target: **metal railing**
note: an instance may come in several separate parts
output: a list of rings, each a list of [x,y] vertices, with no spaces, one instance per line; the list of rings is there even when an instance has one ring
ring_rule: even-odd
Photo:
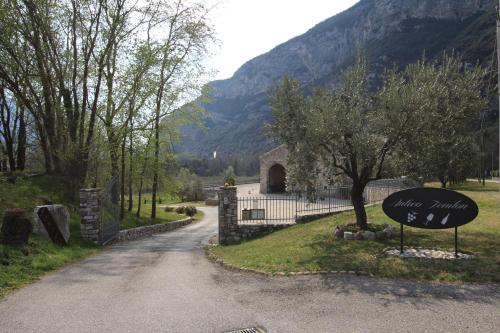
[[[294,224],[296,219],[297,201],[296,194],[280,194],[278,195],[270,195],[254,197],[244,197],[238,198],[238,223],[245,224]]]
[[[238,210],[237,215],[239,224],[294,224],[300,218],[305,216],[330,213],[352,209],[351,196],[351,186],[340,186],[314,190],[316,191],[289,193],[260,195],[254,196],[238,197]],[[415,187],[419,185],[409,182],[405,183],[400,180],[384,180],[371,183],[365,188],[363,196],[365,204],[373,204],[382,201],[391,194],[406,188]]]

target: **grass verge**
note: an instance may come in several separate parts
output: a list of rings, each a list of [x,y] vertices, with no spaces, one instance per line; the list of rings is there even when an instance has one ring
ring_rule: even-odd
[[[99,247],[92,243],[83,241],[80,236],[78,206],[72,199],[72,193],[68,193],[66,184],[63,179],[57,177],[43,176],[17,178],[15,185],[0,178],[0,217],[7,208],[26,208],[28,216],[33,211],[35,206],[42,204],[44,199],[63,204],[67,207],[70,214],[70,244],[64,247],[60,247],[41,237],[32,235],[27,246],[21,247],[15,247],[0,245],[0,300],[11,291],[35,280],[47,273],[70,263],[86,257],[99,251]]]
[[[136,216],[137,207],[135,203],[132,212],[126,212],[125,216],[122,222],[119,229],[124,230],[144,226],[158,224],[163,224],[183,219],[187,217],[185,214],[179,214],[175,212],[167,212],[164,210],[165,206],[157,206],[156,215],[156,219],[151,219],[152,204],[141,204],[141,210],[140,217]],[[195,216],[193,216],[194,221],[200,221],[203,217],[203,213],[199,209]]]
[[[500,253],[498,247],[500,236],[500,225],[499,184],[489,183],[484,187],[477,183],[469,182],[452,188],[470,197],[477,202],[480,212],[476,220],[465,226],[459,228],[459,247],[461,251],[474,253],[478,255],[475,259],[465,260],[448,260],[402,259],[398,257],[389,257],[382,254],[383,248],[399,245],[399,238],[385,241],[356,241],[334,240],[332,235],[335,225],[351,223],[356,219],[352,211],[321,219],[305,224],[298,225],[234,245],[224,246],[217,246],[211,249],[211,254],[232,266],[274,273],[280,272],[319,271],[363,271],[373,276],[451,282],[500,282]],[[453,249],[454,230],[428,230],[405,228],[405,245],[448,250]],[[380,205],[367,208],[368,220],[373,223],[388,223],[399,226],[384,215]]]

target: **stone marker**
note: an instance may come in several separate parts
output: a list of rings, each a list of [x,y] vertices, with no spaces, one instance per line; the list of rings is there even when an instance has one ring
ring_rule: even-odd
[[[7,210],[4,214],[3,221],[1,229],[1,239],[3,244],[14,246],[20,246],[28,244],[29,235],[33,230],[33,226],[31,222],[25,215],[25,210],[16,208]]]
[[[371,240],[375,240],[376,236],[374,232],[366,230],[366,231],[362,232],[364,233],[362,234],[364,239]]]
[[[395,229],[390,226],[386,227],[383,231],[387,236],[387,238],[391,238],[397,235],[397,233],[396,229]]]
[[[377,231],[376,234],[376,239],[380,240],[384,240],[388,238],[388,237],[387,233],[386,233],[382,231]]]
[[[59,245],[67,245],[70,237],[69,224],[69,214],[66,208],[62,205],[47,205],[43,206],[37,206],[34,211],[34,232],[50,240]]]
[[[354,238],[354,233],[350,232],[344,232],[344,239],[349,240],[353,240]]]
[[[337,226],[334,230],[334,231],[333,235],[335,239],[344,238],[344,231],[342,230]]]

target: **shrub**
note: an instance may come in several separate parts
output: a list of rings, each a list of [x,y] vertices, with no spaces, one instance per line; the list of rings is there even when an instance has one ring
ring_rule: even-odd
[[[174,207],[166,206],[164,209],[165,212],[172,212],[174,211]]]
[[[232,166],[229,166],[224,172],[224,185],[233,186],[235,186],[236,182],[236,176],[234,170]]]
[[[190,217],[193,217],[197,212],[197,211],[196,207],[192,206],[189,206],[185,208],[185,214]]]
[[[184,214],[186,209],[186,207],[184,206],[180,206],[176,208],[175,211],[178,214]]]
[[[203,189],[203,184],[201,180],[197,176],[186,169],[182,168],[179,173],[177,177],[178,189],[177,187],[176,193],[180,198],[182,202],[204,200],[205,197]]]

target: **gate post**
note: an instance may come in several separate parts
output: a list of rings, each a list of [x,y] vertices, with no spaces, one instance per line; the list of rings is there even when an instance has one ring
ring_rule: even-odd
[[[95,242],[99,242],[99,238],[101,214],[101,205],[100,198],[101,188],[94,188],[90,189],[80,189],[80,215],[81,221],[80,228],[82,239]]]
[[[220,187],[218,192],[219,204],[219,222],[218,220],[219,228],[219,244],[227,244],[239,241],[238,227],[237,222],[238,205],[237,194],[237,190],[235,186],[230,186],[226,187]]]

